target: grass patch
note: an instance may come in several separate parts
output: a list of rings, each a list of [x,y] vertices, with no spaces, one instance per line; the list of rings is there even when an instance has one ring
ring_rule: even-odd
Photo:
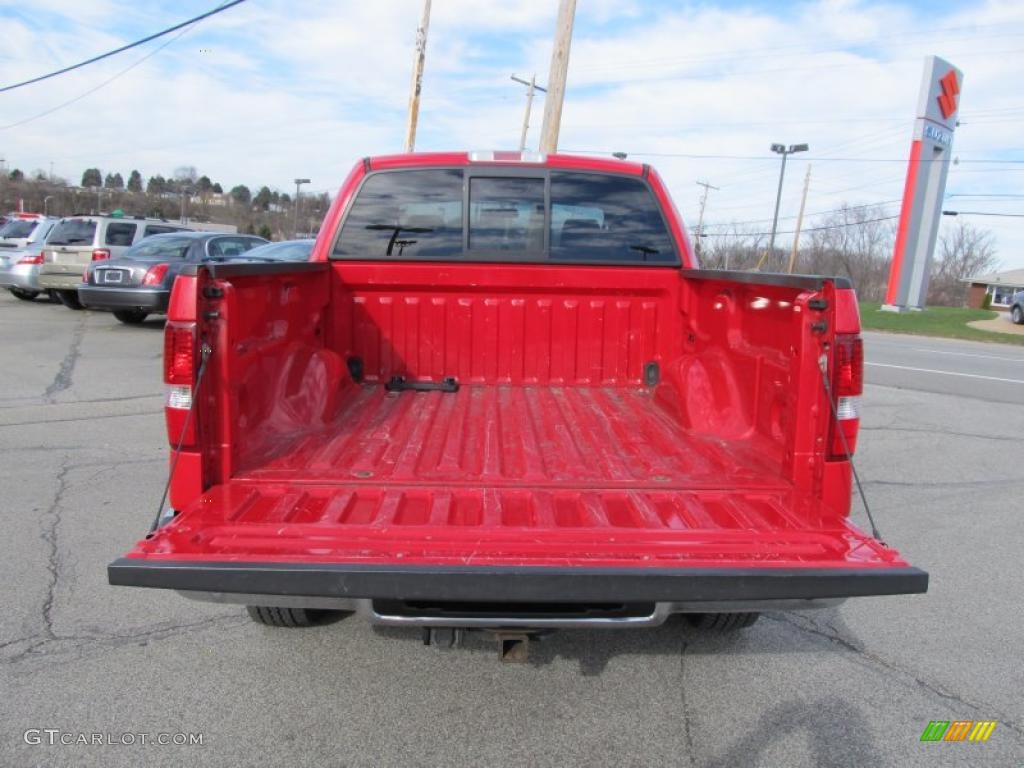
[[[896,313],[880,311],[879,303],[860,303],[860,309],[863,330],[869,330],[1009,344],[1024,345],[1024,335],[1006,334],[984,331],[967,326],[968,321],[989,320],[998,316],[995,311],[946,307],[929,307],[919,312]]]

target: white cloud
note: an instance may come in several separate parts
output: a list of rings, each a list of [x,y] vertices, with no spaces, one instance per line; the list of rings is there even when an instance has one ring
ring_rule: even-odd
[[[794,216],[806,162],[814,163],[808,210],[900,198],[923,56],[943,54],[965,70],[962,121],[954,151],[964,159],[1024,157],[1017,121],[1024,113],[1019,94],[1024,5],[995,1],[947,11],[882,2],[824,0],[793,6],[651,5],[593,0],[579,3],[561,145],[567,149],[753,156],[762,160],[649,157],[671,185],[683,215],[695,212],[701,178],[723,188],[709,199],[707,222],[762,220],[769,227],[779,163],[766,149],[772,141],[807,141],[813,151],[790,160],[782,216]],[[401,145],[419,0],[305,3],[300,6],[281,1],[244,4],[210,20],[112,84],[61,112],[0,134],[7,163],[28,170],[55,162],[56,171],[76,180],[84,167],[167,174],[180,164],[191,164],[225,184],[272,184],[287,190],[296,173],[311,177],[314,189],[335,189],[353,162],[363,155],[397,151]],[[514,147],[522,118],[523,88],[508,81],[511,72],[547,74],[556,4],[551,0],[529,0],[513,4],[470,0],[434,0],[418,149]],[[45,0],[38,18],[65,13],[64,23],[32,27],[24,17],[4,19],[0,32],[5,80],[18,80],[124,42],[111,32],[117,19],[130,19],[132,30],[151,30],[168,21],[166,14],[111,0],[90,5]],[[80,94],[153,49],[153,45],[36,86],[0,95],[0,124],[14,122]],[[1024,193],[1024,166],[989,166],[965,161],[951,170],[948,190],[957,193]],[[975,219],[996,232],[1005,264],[1024,265],[1023,219]],[[1020,202],[1001,197],[977,205],[1007,212]],[[538,134],[544,101],[536,101],[530,141]],[[200,12],[209,6],[189,3],[174,19]],[[822,158],[875,158],[897,162],[839,162]]]

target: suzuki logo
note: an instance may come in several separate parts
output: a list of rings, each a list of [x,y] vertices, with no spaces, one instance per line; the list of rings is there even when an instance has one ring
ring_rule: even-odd
[[[959,92],[959,88],[955,71],[951,69],[939,80],[942,92],[937,98],[940,110],[944,119],[949,119],[956,111],[958,106],[957,99]]]

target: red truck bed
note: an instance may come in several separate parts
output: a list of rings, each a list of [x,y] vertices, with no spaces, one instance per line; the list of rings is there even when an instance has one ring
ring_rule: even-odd
[[[357,167],[327,219],[310,264],[206,265],[178,277],[167,333],[167,379],[180,403],[195,400],[194,425],[187,407],[168,406],[169,435],[183,439],[170,493],[178,515],[109,567],[110,583],[248,595],[268,606],[286,598],[571,602],[602,600],[685,602],[799,600],[925,591],[928,576],[850,523],[850,465],[836,438],[855,441],[860,389],[859,324],[853,291],[844,282],[822,278],[688,270],[675,263],[557,263],[559,252],[543,235],[532,263],[473,262],[460,253],[448,261],[390,258],[394,247],[413,249],[436,234],[466,248],[435,213],[410,215],[401,226],[381,224],[377,213],[354,229],[359,238],[383,237],[388,256],[356,259],[331,241],[364,174],[383,179],[403,164],[439,165],[439,182],[464,191],[507,172],[494,166],[467,169],[468,189],[449,166],[468,163],[465,155],[376,161]],[[499,181],[517,193],[523,174],[550,174],[551,198],[561,168],[579,166],[578,188],[591,195],[597,171],[602,184],[650,184],[678,243],[684,237],[655,175],[642,167],[560,158],[539,171],[517,166]],[[549,209],[544,204],[480,206],[479,217],[494,213],[488,238]],[[598,222],[569,219],[561,226],[585,248]],[[393,377],[434,390],[388,392]],[[609,212],[600,237],[611,237],[617,219]],[[206,374],[197,373],[200,347],[207,350]],[[437,391],[448,378],[458,380],[457,392]]]
[[[885,580],[898,590],[909,576],[900,557],[779,477],[746,441],[716,439],[687,433],[645,389],[483,386],[464,387],[455,392],[387,392],[381,385],[350,386],[346,405],[328,427],[299,439],[271,460],[205,492],[177,521],[141,545],[137,554],[156,566],[187,560],[217,563],[207,572],[222,589],[225,564],[259,562],[279,585],[282,574],[273,563],[301,563],[306,577],[309,565],[384,566],[530,567],[595,568],[670,568],[676,577],[682,568],[718,568],[720,577],[750,569],[797,569],[825,586],[817,569],[831,569],[836,582],[854,568],[865,588],[877,594]],[[411,597],[407,583],[390,596],[373,587],[374,597]],[[198,588],[194,564],[183,587]],[[255,575],[248,571],[247,590],[257,591]],[[787,587],[796,588],[790,572]],[[608,594],[607,584],[594,591]]]

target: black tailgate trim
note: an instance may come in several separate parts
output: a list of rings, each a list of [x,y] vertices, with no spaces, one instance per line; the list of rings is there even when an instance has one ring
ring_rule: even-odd
[[[861,596],[926,593],[929,574],[915,567],[818,568],[607,568],[361,565],[337,563],[277,563],[176,561],[120,558],[108,566],[109,584],[194,591],[320,597],[518,601],[706,601],[833,598]]]

